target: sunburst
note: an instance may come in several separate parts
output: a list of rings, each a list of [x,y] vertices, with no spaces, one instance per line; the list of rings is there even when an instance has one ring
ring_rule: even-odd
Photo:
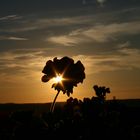
[[[62,83],[62,82],[64,79],[62,75],[58,74],[57,73],[56,77],[53,78],[54,83]]]

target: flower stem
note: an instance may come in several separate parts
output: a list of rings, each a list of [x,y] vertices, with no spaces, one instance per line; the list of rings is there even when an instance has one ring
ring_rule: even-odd
[[[56,101],[57,98],[60,92],[59,90],[56,95],[52,104],[50,108],[50,112],[53,113]]]

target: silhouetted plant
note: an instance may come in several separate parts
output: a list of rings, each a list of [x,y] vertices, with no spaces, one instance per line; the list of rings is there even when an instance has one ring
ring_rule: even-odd
[[[97,96],[98,97],[101,99],[105,99],[106,95],[106,93],[110,93],[110,88],[105,88],[107,87],[103,86],[94,85],[93,88],[94,89]]]
[[[67,96],[70,96],[73,92],[73,88],[74,86],[77,87],[77,84],[81,82],[82,83],[85,77],[85,73],[84,71],[85,69],[81,61],[77,61],[75,64],[73,59],[65,56],[66,57],[60,58],[62,59],[57,59],[57,57],[54,58],[52,62],[52,60],[47,61],[45,66],[42,71],[42,72],[46,75],[42,76],[42,82],[48,82],[49,80],[54,78],[55,81],[54,82],[52,86],[56,91],[57,89],[57,93],[50,110],[53,112],[56,99],[60,92],[61,91],[62,91],[64,95],[66,92]]]

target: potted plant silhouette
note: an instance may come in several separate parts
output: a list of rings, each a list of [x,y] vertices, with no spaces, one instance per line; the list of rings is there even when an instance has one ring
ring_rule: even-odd
[[[45,66],[42,71],[44,74],[44,76],[42,76],[42,82],[47,82],[51,79],[53,79],[54,83],[52,85],[52,89],[53,87],[56,91],[57,89],[57,93],[51,106],[50,111],[51,112],[55,111],[54,110],[55,103],[58,96],[60,92],[61,91],[68,96],[73,93],[73,89],[74,85],[76,88],[78,83],[83,83],[83,81],[85,78],[85,69],[81,61],[77,61],[75,64],[73,59],[66,56],[58,60],[56,56],[53,60],[54,61],[50,60],[47,61]]]

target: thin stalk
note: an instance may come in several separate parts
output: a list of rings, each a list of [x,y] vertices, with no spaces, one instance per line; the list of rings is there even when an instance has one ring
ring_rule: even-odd
[[[57,98],[60,92],[61,91],[58,91],[55,97],[50,109],[50,112],[53,113],[56,101]]]

